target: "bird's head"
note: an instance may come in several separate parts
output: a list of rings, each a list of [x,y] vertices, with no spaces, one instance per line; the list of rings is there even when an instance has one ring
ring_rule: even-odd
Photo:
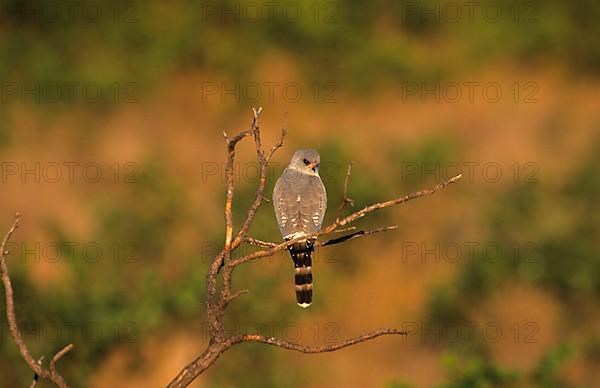
[[[317,151],[313,149],[300,149],[295,152],[289,165],[301,171],[304,171],[311,174],[318,174],[319,170],[320,162],[320,157]]]

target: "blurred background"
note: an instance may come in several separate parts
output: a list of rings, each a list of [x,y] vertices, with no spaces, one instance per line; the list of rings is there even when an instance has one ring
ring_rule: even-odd
[[[439,193],[360,220],[360,228],[399,224],[400,230],[319,250],[314,257],[315,303],[305,311],[294,304],[292,261],[283,254],[241,267],[234,274],[234,287],[251,291],[231,304],[226,317],[230,333],[259,333],[311,345],[330,344],[383,326],[409,330],[408,338],[387,337],[330,354],[305,355],[257,344],[243,344],[228,351],[193,386],[204,387],[384,387],[591,386],[600,381],[600,246],[600,92],[600,4],[593,1],[326,1],[260,2],[252,1],[82,1],[0,1],[0,220],[7,231],[16,210],[22,213],[21,225],[8,250],[20,326],[34,357],[49,356],[71,341],[76,347],[58,366],[72,386],[162,387],[206,346],[204,283],[208,263],[224,241],[224,176],[225,146],[222,136],[249,128],[252,107],[262,106],[263,143],[274,144],[284,123],[289,133],[269,172],[267,194],[296,148],[314,147],[322,154],[322,176],[330,198],[326,223],[336,218],[347,162],[355,163],[349,189],[357,208],[433,185],[462,172],[463,181]],[[256,189],[257,167],[251,141],[239,146],[234,217],[238,226]],[[32,376],[10,337],[3,313],[0,352],[1,387],[28,386]],[[250,234],[274,242],[280,239],[270,203],[261,208]]]

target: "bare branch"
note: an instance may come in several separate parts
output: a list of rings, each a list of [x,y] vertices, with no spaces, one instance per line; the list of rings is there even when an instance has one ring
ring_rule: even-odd
[[[319,242],[315,245],[320,246],[326,246],[333,245],[348,241],[354,239],[362,237],[381,232],[397,230],[398,225],[392,225],[390,226],[384,227],[368,230],[360,230],[356,232],[352,233],[348,235],[336,238],[323,242]]]
[[[246,217],[234,240],[231,241],[232,224],[231,221],[231,203],[229,203],[229,215],[228,222],[226,226],[226,243],[223,256],[223,260],[220,264],[219,269],[225,264],[225,269],[223,275],[223,284],[220,301],[216,302],[213,306],[214,315],[220,319],[229,302],[234,299],[231,295],[231,279],[234,267],[228,265],[232,250],[237,248],[244,239],[258,209],[262,205],[264,189],[266,184],[267,168],[269,162],[276,150],[282,147],[284,138],[286,133],[285,126],[282,130],[279,142],[272,147],[269,153],[266,157],[262,147],[259,119],[262,108],[257,109],[253,109],[254,116],[252,126],[252,132],[255,142],[256,153],[260,168],[259,181],[254,200],[247,212]],[[228,156],[228,165],[233,166],[233,162],[235,154],[235,143],[233,149],[229,149]],[[227,182],[231,182],[231,191],[233,191],[233,169],[227,170]]]
[[[323,234],[329,233],[330,231],[334,230],[338,227],[351,223],[371,212],[396,205],[402,204],[421,197],[435,194],[436,193],[449,185],[458,182],[462,177],[462,173],[452,178],[429,189],[426,189],[411,193],[402,197],[383,202],[376,203],[366,207],[342,219],[327,227]]]
[[[231,294],[231,279],[234,267],[228,265],[233,250],[237,249],[244,239],[258,209],[263,201],[263,194],[266,183],[267,166],[274,153],[282,146],[286,132],[285,125],[282,130],[279,142],[272,147],[267,157],[262,149],[259,120],[262,108],[257,109],[253,109],[253,121],[250,129],[241,132],[232,138],[226,137],[227,142],[226,197],[225,215],[226,223],[226,230],[225,247],[221,253],[215,257],[207,275],[207,297],[206,301],[208,318],[212,334],[216,339],[223,340],[222,319],[224,310],[232,299]],[[234,188],[234,173],[233,169],[235,156],[235,148],[240,141],[249,136],[253,136],[260,168],[259,183],[253,202],[248,210],[246,217],[237,235],[233,239],[233,224],[231,212]],[[217,277],[222,267],[226,267],[223,273],[223,286],[219,296],[217,296]]]
[[[52,374],[58,375],[58,373],[56,369],[56,364],[60,359],[74,348],[74,344],[70,344],[66,346],[61,350],[55,354],[51,361],[49,365],[50,370]]]
[[[244,242],[248,243],[248,244],[260,247],[273,248],[277,246],[277,244],[276,243],[268,242],[260,240],[250,237],[245,237]]]
[[[241,290],[240,290],[234,293],[229,296],[229,301],[231,301],[240,296],[245,294],[249,293],[249,290],[245,289]]]
[[[8,268],[6,246],[12,235],[19,225],[20,215],[16,213],[14,221],[11,227],[3,239],[0,249],[0,267],[1,277],[5,290],[6,314],[10,333],[22,357],[34,373],[34,379],[32,386],[37,385],[37,380],[41,377],[52,381],[58,386],[62,388],[69,387],[66,383],[55,367],[56,362],[65,354],[74,347],[71,343],[53,357],[49,370],[45,369],[41,364],[42,357],[37,361],[32,357],[22,337],[18,327],[14,307],[14,299],[13,290]]]
[[[34,388],[37,384],[39,380],[39,376],[38,374],[34,372],[34,374],[32,382],[30,386],[30,388]],[[41,366],[44,358],[44,355],[43,355],[37,360],[37,364]]]
[[[222,341],[211,341],[208,347],[194,360],[180,371],[176,377],[168,384],[167,388],[175,388],[186,387],[198,376],[211,366],[220,356],[224,352],[233,345],[231,339],[227,339]]]
[[[252,334],[238,337],[235,341],[236,343],[247,342],[259,342],[290,350],[298,351],[304,353],[317,353],[332,352],[338,350],[385,335],[408,335],[407,331],[402,331],[395,329],[380,329],[375,331],[349,339],[337,344],[313,347],[299,344],[276,338]]]
[[[256,139],[257,155],[259,160],[260,166],[259,184],[255,195],[255,199],[249,209],[245,220],[233,243],[233,248],[237,248],[243,240],[253,220],[258,209],[266,198],[264,198],[264,189],[266,184],[267,166],[276,151],[283,146],[283,142],[286,135],[286,129],[282,128],[279,142],[272,147],[267,157],[264,159],[264,154],[261,149],[260,136],[259,128],[257,127],[255,138]]]
[[[355,226],[351,226],[346,228],[341,229],[337,229],[332,232],[336,233],[344,233],[350,231],[355,230],[358,228]]]
[[[348,194],[348,188],[349,180],[352,170],[352,163],[351,161],[348,165],[344,183],[343,190],[343,195],[342,202],[339,207],[337,213],[336,219],[338,219],[341,213],[345,207],[349,205],[349,206],[353,207],[354,205],[354,200],[349,197]]]
[[[226,169],[226,200],[225,209],[226,229],[225,250],[230,252],[233,232],[232,212],[231,214],[234,190],[234,174],[233,174],[235,154],[235,148],[238,142],[247,137],[255,134],[256,130],[258,127],[258,121],[261,110],[260,107],[258,111],[254,110],[254,118],[250,129],[245,131],[241,132],[232,138],[229,138],[225,132],[223,133],[227,144],[227,149],[228,153]]]

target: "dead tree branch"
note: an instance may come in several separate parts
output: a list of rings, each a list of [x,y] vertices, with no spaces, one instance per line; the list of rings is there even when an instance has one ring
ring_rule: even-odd
[[[74,348],[72,344],[67,345],[61,350],[55,354],[51,361],[48,369],[44,368],[41,362],[44,358],[40,358],[38,362],[32,357],[22,337],[17,324],[14,307],[13,289],[8,269],[6,246],[12,235],[19,225],[19,213],[17,213],[12,226],[3,239],[0,249],[0,269],[2,282],[5,289],[6,313],[10,334],[18,348],[19,352],[34,374],[34,379],[32,386],[36,384],[38,379],[42,378],[50,380],[60,387],[65,388],[68,386],[63,378],[56,369],[56,363],[67,353]]]
[[[363,342],[370,340],[383,335],[406,335],[406,332],[395,329],[381,329],[359,336],[351,338],[337,344],[322,346],[312,347],[291,342],[275,338],[252,334],[240,336],[236,338],[234,343],[247,342],[258,342],[304,353],[316,353],[331,352]]]
[[[225,309],[232,300],[249,291],[245,290],[232,292],[232,275],[235,267],[259,258],[270,256],[285,249],[302,238],[280,243],[263,241],[246,236],[258,209],[264,201],[264,189],[266,184],[267,166],[276,151],[282,146],[286,133],[285,125],[282,130],[279,142],[272,147],[267,154],[262,148],[259,120],[262,109],[253,110],[254,115],[250,129],[243,131],[231,138],[224,133],[227,147],[225,226],[225,246],[212,262],[207,275],[207,296],[206,303],[209,326],[209,344],[203,352],[180,371],[176,377],[169,383],[168,387],[186,387],[215,362],[226,350],[235,345],[246,342],[256,342],[305,353],[318,353],[334,351],[385,335],[406,335],[406,332],[395,329],[381,329],[332,345],[311,347],[275,338],[256,335],[229,336],[225,333],[223,319]],[[342,203],[338,209],[338,215],[333,223],[311,237],[317,238],[345,231],[355,231],[347,235],[317,242],[316,246],[328,246],[381,232],[395,230],[398,225],[366,230],[358,230],[350,224],[374,211],[405,203],[417,198],[434,194],[447,186],[460,180],[462,176],[458,175],[447,181],[428,189],[419,191],[391,200],[373,204],[342,218],[338,216],[348,205],[353,206],[354,202],[347,194],[352,165],[350,163],[346,173]],[[254,199],[238,232],[234,235],[233,229],[232,208],[234,189],[234,173],[233,169],[236,145],[243,139],[250,136],[254,138],[256,153],[259,164],[259,180]],[[232,253],[243,243],[248,243],[265,249],[250,253],[240,258],[232,259]],[[222,267],[223,284],[219,293],[217,289],[217,279]]]
[[[356,232],[340,237],[328,240],[324,242],[318,242],[315,246],[325,246],[337,244],[376,233],[396,230],[398,227],[398,225],[393,225],[384,227],[368,230],[360,230]]]
[[[343,188],[343,195],[342,202],[339,207],[338,210],[338,214],[336,218],[338,220],[339,216],[346,206],[350,206],[353,207],[354,205],[354,200],[349,197],[348,194],[348,188],[349,180],[352,170],[352,163],[351,161],[348,165]]]

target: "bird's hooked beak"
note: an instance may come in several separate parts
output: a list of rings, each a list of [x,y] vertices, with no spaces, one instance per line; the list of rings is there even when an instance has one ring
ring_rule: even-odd
[[[311,163],[310,163],[307,167],[315,172],[316,172],[315,167],[316,167],[320,164],[317,162],[313,162]]]

